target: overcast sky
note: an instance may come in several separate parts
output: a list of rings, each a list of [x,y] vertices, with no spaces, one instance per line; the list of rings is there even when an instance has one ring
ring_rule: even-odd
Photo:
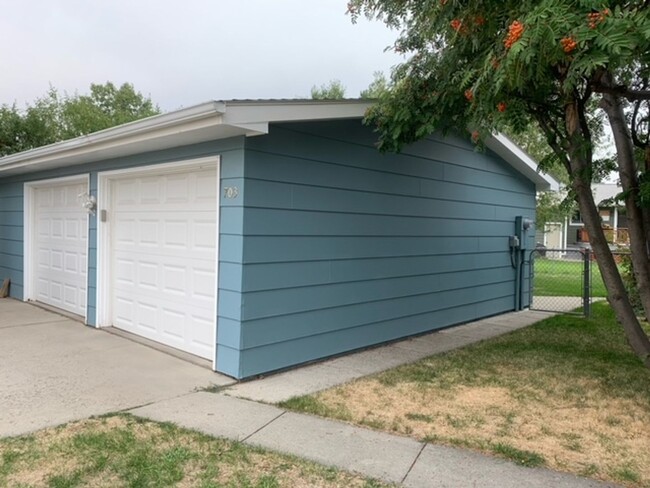
[[[347,87],[346,96],[355,97],[372,81],[374,71],[388,72],[400,60],[393,52],[383,52],[397,36],[382,23],[361,21],[354,26],[346,14],[346,0],[10,0],[0,0],[0,55],[2,70],[0,77],[0,104],[17,102],[21,106],[46,93],[50,84],[62,91],[86,93],[91,82],[133,83],[136,89],[151,97],[165,111],[196,104],[212,99],[253,98],[289,98],[309,95],[312,86],[338,79]]]

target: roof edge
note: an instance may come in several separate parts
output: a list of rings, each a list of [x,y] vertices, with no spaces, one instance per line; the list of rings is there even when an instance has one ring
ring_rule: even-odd
[[[164,142],[180,146],[197,142],[235,136],[250,136],[268,133],[268,124],[276,122],[308,121],[361,118],[374,101],[362,99],[322,100],[296,99],[292,100],[252,100],[210,101],[174,111],[139,120],[72,139],[10,155],[0,158],[0,176],[61,167],[72,164],[78,164],[127,155],[165,146]],[[496,134],[486,140],[486,145],[536,185],[537,190],[559,190],[559,183],[550,176],[539,172],[536,162],[504,134]]]
[[[485,142],[486,146],[492,150],[505,160],[530,180],[534,182],[538,191],[544,191],[548,190],[555,191],[559,191],[561,185],[556,179],[540,170],[535,160],[503,133],[498,133],[487,138]]]
[[[35,162],[50,158],[61,157],[67,153],[76,152],[97,144],[108,143],[128,137],[146,134],[216,116],[222,115],[226,112],[224,102],[211,101],[170,112],[156,115],[74,138],[2,157],[0,161],[0,174],[7,169],[29,165],[31,161]]]

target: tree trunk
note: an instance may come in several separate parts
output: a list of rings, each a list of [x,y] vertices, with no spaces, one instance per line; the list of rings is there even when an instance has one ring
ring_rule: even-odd
[[[616,263],[611,252],[601,225],[600,219],[590,186],[576,178],[572,185],[577,197],[582,219],[589,234],[589,239],[604,283],[608,292],[608,300],[612,307],[619,322],[624,330],[628,341],[633,350],[649,369],[650,367],[650,341],[642,328],[630,303]]]
[[[632,138],[627,126],[622,106],[618,98],[610,94],[604,94],[601,105],[607,114],[612,130],[617,151],[618,168],[622,187],[625,194],[625,204],[626,208],[630,241],[631,258],[640,298],[646,317],[650,317],[650,263],[647,252],[647,231],[645,227],[644,216],[639,203],[639,184],[636,165],[634,158],[634,148]]]
[[[650,261],[650,209],[646,206],[642,206],[641,210],[642,210],[644,226],[645,230],[646,248],[646,253]],[[650,176],[650,145],[647,145],[644,150],[644,168],[643,170],[647,176]],[[646,315],[646,320],[650,320],[650,316]]]
[[[608,299],[632,349],[646,367],[650,368],[650,341],[642,328],[630,302],[618,269],[608,244],[602,227],[599,213],[591,191],[591,163],[585,155],[585,144],[580,125],[579,108],[577,101],[565,105],[567,130],[569,137],[569,145],[568,149],[570,170],[572,177],[572,186],[576,194],[582,218],[589,235],[590,242],[596,258],[603,280],[608,292]],[[586,150],[591,151],[591,147]]]

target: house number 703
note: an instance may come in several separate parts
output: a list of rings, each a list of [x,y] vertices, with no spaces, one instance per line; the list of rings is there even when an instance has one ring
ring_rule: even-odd
[[[232,199],[237,198],[239,194],[239,190],[237,186],[233,186],[231,187],[224,187],[224,197],[228,199]]]

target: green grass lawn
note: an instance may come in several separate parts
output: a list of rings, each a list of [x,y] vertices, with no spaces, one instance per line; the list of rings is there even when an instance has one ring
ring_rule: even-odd
[[[302,486],[316,486],[326,488],[380,488],[388,485],[289,456],[275,453],[179,428],[171,424],[153,422],[126,415],[114,415],[80,421],[24,436],[0,439],[0,486],[66,488],[92,486],[97,487],[169,487],[174,486],[212,488],[272,488]]]
[[[437,355],[313,395],[294,398],[282,403],[282,407],[339,419],[376,429],[403,434],[423,441],[464,447],[506,458],[526,466],[542,466],[639,488],[650,488],[650,372],[632,352],[609,306],[603,302],[594,303],[591,319],[566,315],[555,316],[530,327],[448,353]]]
[[[534,283],[533,296],[582,296],[583,284],[583,262],[579,261],[556,260],[537,257],[534,263]],[[597,297],[605,297],[607,294],[597,264],[592,262],[591,284],[592,296]]]

